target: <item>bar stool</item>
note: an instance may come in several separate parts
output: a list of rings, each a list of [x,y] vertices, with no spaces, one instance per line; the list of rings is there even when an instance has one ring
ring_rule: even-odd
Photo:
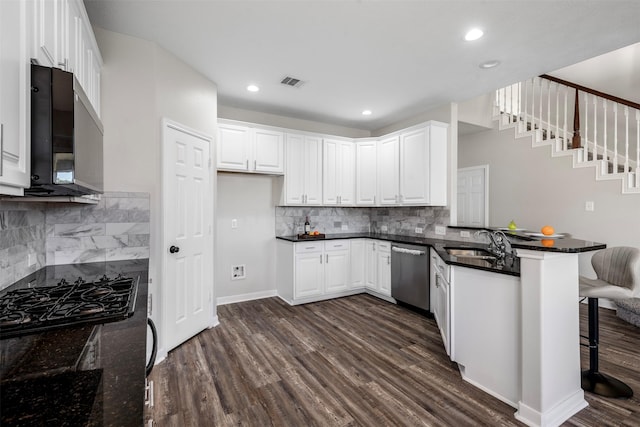
[[[589,359],[590,363],[589,369],[582,372],[582,389],[605,397],[628,398],[634,396],[631,388],[621,381],[606,374],[599,372],[598,361],[599,324],[598,315],[598,298],[623,299],[639,296],[640,292],[640,249],[629,247],[613,247],[599,251],[592,257],[591,262],[598,279],[590,279],[580,275],[579,282],[579,296],[588,298]]]

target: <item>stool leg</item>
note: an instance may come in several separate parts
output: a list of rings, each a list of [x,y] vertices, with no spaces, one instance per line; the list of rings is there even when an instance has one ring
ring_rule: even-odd
[[[589,340],[589,369],[582,372],[582,389],[604,397],[623,398],[629,398],[633,396],[633,392],[631,388],[619,380],[608,375],[599,372],[599,358],[598,354],[599,336],[598,298],[588,298],[588,318]]]

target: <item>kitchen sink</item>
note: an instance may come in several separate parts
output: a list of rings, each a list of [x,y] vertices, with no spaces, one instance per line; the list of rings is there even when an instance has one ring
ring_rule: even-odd
[[[474,248],[450,248],[444,247],[448,254],[452,255],[457,257],[487,259],[495,259],[496,257],[492,254],[484,249]]]

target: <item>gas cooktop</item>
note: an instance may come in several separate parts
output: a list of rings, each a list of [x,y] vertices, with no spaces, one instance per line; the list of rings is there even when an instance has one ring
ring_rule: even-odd
[[[15,289],[0,296],[0,338],[10,338],[64,327],[90,323],[103,323],[126,319],[133,314],[137,294],[138,280],[119,275],[112,279],[105,275],[95,282],[85,282],[81,277],[71,283],[63,278],[57,285]]]

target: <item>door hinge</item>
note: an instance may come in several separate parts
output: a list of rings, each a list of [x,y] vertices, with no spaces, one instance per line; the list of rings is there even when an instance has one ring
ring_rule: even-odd
[[[152,311],[153,307],[152,302],[152,294],[149,294],[148,297],[148,309],[147,316],[150,317],[152,316]]]

